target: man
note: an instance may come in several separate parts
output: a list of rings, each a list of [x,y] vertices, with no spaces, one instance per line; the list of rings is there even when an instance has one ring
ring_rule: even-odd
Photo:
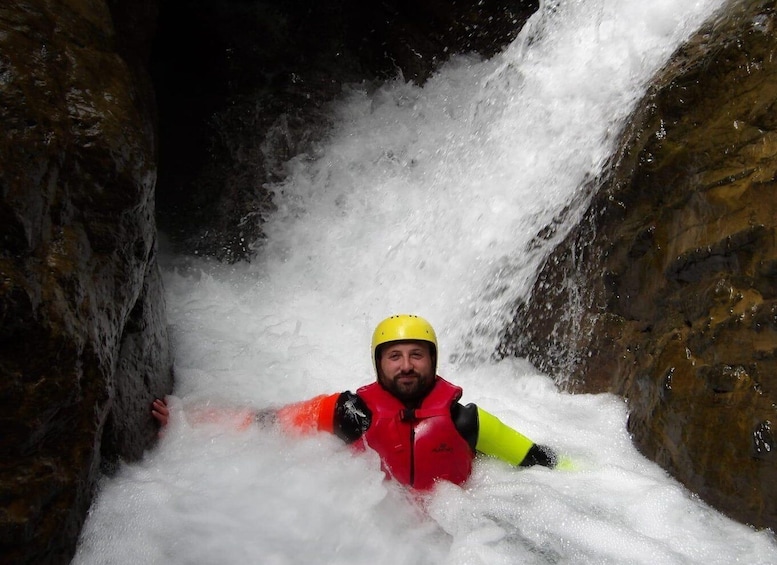
[[[439,479],[461,484],[470,476],[475,453],[480,452],[519,466],[540,465],[554,468],[557,458],[552,449],[534,443],[474,404],[463,405],[458,402],[463,390],[437,375],[437,340],[434,330],[426,320],[416,315],[395,315],[381,322],[373,333],[372,354],[378,381],[350,392],[323,395],[273,411],[271,417],[285,429],[329,431],[359,449],[371,448],[378,453],[386,474],[403,484],[419,490],[430,489]],[[151,413],[164,426],[167,422],[169,413],[163,401],[155,399]],[[269,417],[264,411],[253,419],[264,421]]]

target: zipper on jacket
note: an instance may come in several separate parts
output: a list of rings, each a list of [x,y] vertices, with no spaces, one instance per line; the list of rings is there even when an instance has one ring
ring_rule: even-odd
[[[409,482],[411,486],[414,486],[414,478],[415,473],[414,454],[415,448],[414,444],[415,428],[411,422],[410,435],[410,473]]]
[[[405,408],[400,415],[401,422],[407,422],[410,426],[410,459],[409,463],[410,467],[409,472],[409,485],[414,487],[415,465],[414,460],[415,422],[417,421],[414,408]]]

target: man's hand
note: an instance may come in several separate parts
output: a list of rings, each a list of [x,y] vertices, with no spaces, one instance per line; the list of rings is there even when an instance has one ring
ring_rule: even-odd
[[[168,424],[169,418],[169,410],[166,403],[163,399],[155,399],[152,404],[151,415],[158,421],[163,428]]]

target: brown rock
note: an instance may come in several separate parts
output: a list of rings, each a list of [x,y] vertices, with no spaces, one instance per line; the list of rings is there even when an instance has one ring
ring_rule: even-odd
[[[622,141],[621,150],[580,225],[554,252],[542,270],[529,303],[522,305],[503,343],[503,353],[527,355],[544,370],[569,376],[568,388],[578,391],[609,391],[625,396],[629,404],[629,429],[637,446],[705,500],[736,519],[760,527],[777,528],[777,448],[773,428],[777,422],[777,164],[777,40],[774,2],[733,2],[724,17],[704,29],[674,56],[642,103]],[[563,319],[542,317],[547,310],[570,313]]]
[[[3,243],[0,259],[0,396],[3,408],[0,414],[0,553],[5,563],[68,563],[92,496],[101,463],[139,456],[156,434],[147,410],[152,396],[164,394],[171,386],[163,301],[157,264],[154,207],[155,164],[153,126],[149,110],[153,104],[136,86],[138,80],[115,50],[112,18],[103,0],[6,0],[0,7],[0,233]]]

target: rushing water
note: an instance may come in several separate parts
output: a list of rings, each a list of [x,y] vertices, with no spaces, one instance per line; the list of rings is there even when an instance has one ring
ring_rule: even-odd
[[[569,228],[586,196],[583,187],[599,175],[619,132],[650,78],[678,45],[718,8],[723,0],[582,0],[546,3],[506,52],[486,62],[463,57],[450,63],[422,88],[398,80],[370,93],[354,88],[333,110],[337,126],[315,152],[288,162],[288,180],[276,188],[279,211],[266,225],[267,239],[253,265],[226,266],[168,256],[165,277],[177,377],[172,420],[159,444],[140,462],[123,466],[116,476],[105,480],[85,527],[75,564],[324,564],[777,563],[777,547],[770,532],[756,532],[708,508],[635,450],[625,429],[627,406],[612,395],[567,395],[522,359],[493,360],[491,355],[514,301],[525,294],[548,247],[537,246],[534,236],[552,219]],[[464,403],[474,401],[538,442],[552,445],[573,462],[569,470],[513,469],[496,460],[480,459],[464,488],[443,484],[431,495],[415,498],[383,479],[375,455],[355,454],[330,435],[296,438],[256,426],[240,429],[241,410],[267,407],[359,386],[373,380],[368,339],[380,319],[397,312],[416,312],[430,319],[440,336],[440,373],[465,388]]]

